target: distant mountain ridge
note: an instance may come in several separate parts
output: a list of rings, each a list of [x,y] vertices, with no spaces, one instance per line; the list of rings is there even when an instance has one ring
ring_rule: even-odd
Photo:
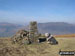
[[[23,27],[20,25],[14,24],[5,22],[1,22],[0,25],[0,37],[6,37],[11,36],[16,33],[17,30],[21,28],[19,27]]]
[[[71,34],[75,33],[75,24],[71,24],[63,22],[49,22],[45,23],[38,23],[38,27],[39,33],[44,33],[48,32],[48,33],[60,35],[61,34]],[[12,36],[20,29],[28,29],[28,26],[19,25],[5,22],[1,22],[0,25],[0,37],[5,37]]]
[[[39,23],[38,26],[40,32],[42,33],[49,32],[47,33],[58,34],[71,34],[75,33],[75,25],[63,22],[50,22],[46,23]]]

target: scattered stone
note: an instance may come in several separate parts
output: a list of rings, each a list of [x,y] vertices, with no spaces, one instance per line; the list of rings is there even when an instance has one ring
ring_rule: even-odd
[[[11,39],[13,44],[14,43],[18,43],[22,44],[26,42],[24,41],[28,42],[27,45],[29,42],[29,37],[28,39],[29,32],[25,30],[19,30]]]

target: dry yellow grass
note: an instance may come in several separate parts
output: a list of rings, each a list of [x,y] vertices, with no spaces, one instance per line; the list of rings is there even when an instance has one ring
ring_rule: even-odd
[[[5,47],[9,47],[9,51],[11,49],[13,51],[11,55],[9,53],[7,54],[7,52],[5,56],[8,55],[8,56],[59,56],[58,52],[59,53],[59,51],[61,49],[61,50],[72,50],[72,51],[75,50],[75,38],[56,38],[59,43],[58,45],[50,45],[50,44],[48,44],[46,42],[40,43],[40,44],[31,44],[31,45],[19,45],[19,44],[11,44],[11,41],[10,38],[0,38],[0,49],[5,48]],[[1,41],[2,40],[2,41]],[[17,50],[18,50],[18,51]],[[2,55],[2,54],[1,55]],[[8,54],[9,54],[9,55]]]

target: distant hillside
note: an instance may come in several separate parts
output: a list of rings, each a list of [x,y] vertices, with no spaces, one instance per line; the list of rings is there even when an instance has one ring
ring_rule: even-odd
[[[57,35],[62,34],[71,34],[75,33],[75,25],[67,23],[61,22],[49,22],[47,23],[38,23],[38,28],[40,33],[46,33],[47,32],[53,34],[59,34]],[[18,30],[23,28],[24,29],[28,29],[28,27],[20,25],[14,24],[3,22],[1,22],[0,25],[0,37],[6,37],[14,35]]]
[[[0,37],[6,37],[11,36],[16,33],[17,30],[21,28],[19,27],[23,27],[21,25],[13,24],[5,22],[1,22],[0,25]]]
[[[50,22],[48,23],[40,23],[38,24],[39,32],[43,33],[48,32],[54,34],[71,34],[75,33],[75,25],[63,22]]]

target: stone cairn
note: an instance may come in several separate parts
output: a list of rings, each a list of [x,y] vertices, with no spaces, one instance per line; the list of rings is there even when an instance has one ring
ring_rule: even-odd
[[[16,44],[14,43],[25,44],[29,44],[29,40],[28,36],[29,32],[25,30],[19,30],[12,38],[11,37],[12,43]]]
[[[38,38],[39,36],[38,35],[37,22],[33,21],[34,22],[30,22],[29,29],[29,31],[24,30],[20,30],[11,38],[12,42],[13,43],[26,44],[34,43],[38,43]]]

